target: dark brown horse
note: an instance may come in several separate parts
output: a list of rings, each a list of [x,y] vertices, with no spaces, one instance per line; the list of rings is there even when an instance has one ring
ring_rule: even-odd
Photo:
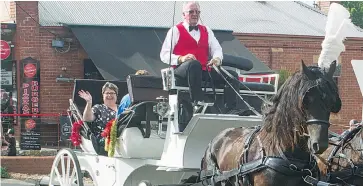
[[[344,185],[348,185],[350,184],[358,186],[363,186],[363,126],[359,125],[358,127],[352,130],[345,136],[339,141],[330,141],[331,145],[329,145],[328,149],[322,154],[317,156],[317,160],[321,176],[321,180],[326,181],[330,183],[336,183]]]
[[[216,136],[210,143],[203,158],[201,166],[200,180],[206,180],[206,178],[214,177],[218,184],[225,185],[277,185],[281,186],[286,185],[306,185],[301,176],[312,175],[311,171],[316,164],[311,156],[311,152],[318,154],[324,152],[328,146],[328,129],[330,125],[329,121],[330,113],[336,113],[340,111],[341,107],[341,101],[339,96],[337,87],[332,77],[336,67],[335,60],[327,71],[314,66],[308,67],[302,61],[301,70],[293,74],[282,86],[278,92],[272,99],[272,105],[266,105],[263,111],[263,123],[262,127],[256,129],[252,128],[230,128],[223,131]],[[228,171],[229,175],[225,177],[229,180],[218,182],[217,175],[222,175]],[[236,175],[231,173],[237,170],[240,174]]]

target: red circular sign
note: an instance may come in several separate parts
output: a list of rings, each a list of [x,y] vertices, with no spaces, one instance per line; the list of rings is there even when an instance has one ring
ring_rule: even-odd
[[[35,76],[36,72],[36,66],[33,64],[26,64],[24,67],[24,73],[26,77],[31,78]]]
[[[10,55],[11,51],[10,46],[6,41],[2,40],[0,41],[1,47],[0,45],[1,60],[3,60],[7,59]]]
[[[25,124],[25,128],[29,131],[35,128],[36,124],[34,120],[30,119],[26,121]]]

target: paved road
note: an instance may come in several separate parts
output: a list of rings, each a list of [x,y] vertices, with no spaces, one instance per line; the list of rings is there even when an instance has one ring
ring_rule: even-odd
[[[0,184],[0,186],[34,186],[37,184],[33,183],[27,182],[19,180],[11,179],[3,179],[2,177]],[[44,186],[48,185],[49,181],[49,178],[48,177],[44,177],[40,182],[38,185],[43,186],[44,184]],[[94,186],[91,184],[85,184],[85,186]]]

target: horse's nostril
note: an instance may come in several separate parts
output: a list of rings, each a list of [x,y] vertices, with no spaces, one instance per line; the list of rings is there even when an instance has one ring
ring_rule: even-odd
[[[314,152],[318,152],[319,150],[319,144],[317,143],[313,143],[312,147],[313,147]]]

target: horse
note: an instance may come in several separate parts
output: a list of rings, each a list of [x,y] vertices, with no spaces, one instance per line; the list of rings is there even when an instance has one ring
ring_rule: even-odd
[[[213,181],[215,185],[253,185],[257,186],[276,185],[307,185],[301,176],[308,176],[314,177],[313,173],[318,172],[312,153],[319,154],[325,151],[328,146],[328,133],[330,113],[338,113],[341,108],[341,100],[339,95],[337,86],[333,79],[333,74],[336,68],[336,61],[333,61],[328,69],[323,69],[316,66],[311,66],[307,67],[303,61],[301,61],[301,68],[286,80],[277,93],[271,98],[272,104],[265,104],[262,109],[263,117],[263,125],[252,128],[229,128],[222,131],[208,144],[201,162],[201,170],[199,173],[199,181],[204,182]]]
[[[330,183],[335,183],[345,185],[350,185],[363,186],[363,128],[362,123],[344,136],[342,140],[336,141],[331,140],[328,149],[323,153],[319,155],[316,155],[318,165],[320,172],[321,180],[326,181]]]

